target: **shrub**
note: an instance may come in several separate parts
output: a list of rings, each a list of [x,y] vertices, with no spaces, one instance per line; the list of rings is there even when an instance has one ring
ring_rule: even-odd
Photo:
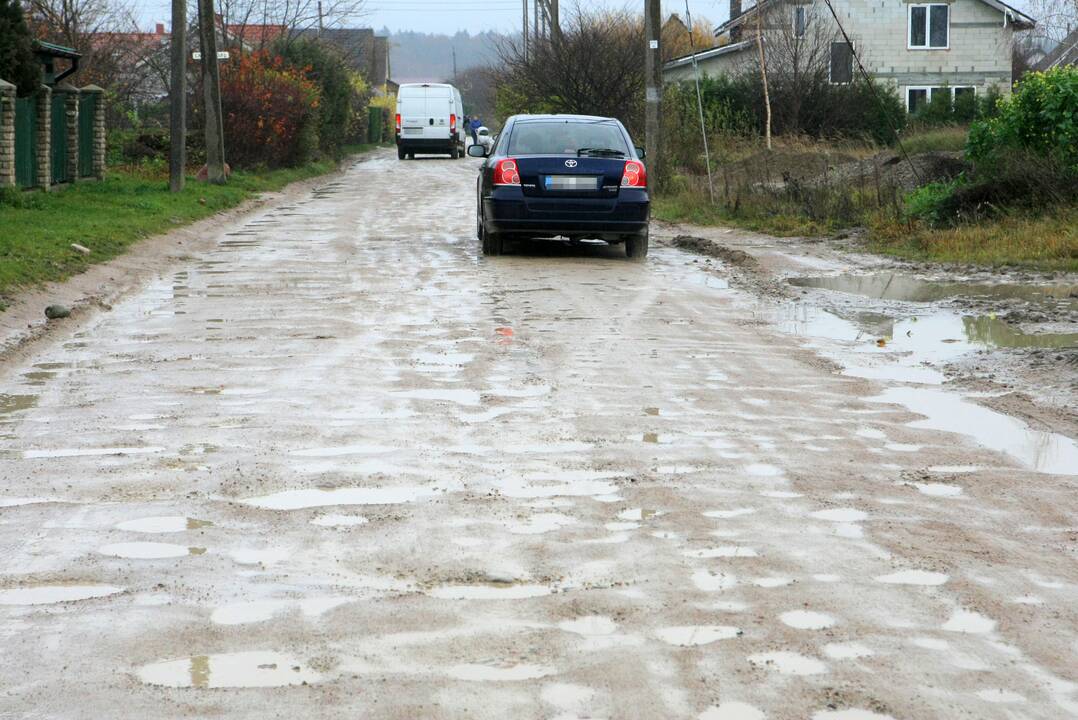
[[[1051,158],[1073,172],[1078,173],[1078,68],[1069,67],[1028,74],[1016,87],[1012,97],[999,103],[997,116],[974,124],[967,144],[967,153],[972,160],[987,166],[992,165],[1008,151],[1020,151],[1044,158]]]
[[[342,146],[358,139],[356,114],[365,112],[368,88],[362,80],[357,84],[354,78],[357,74],[349,70],[347,62],[339,50],[316,40],[300,39],[275,45],[273,51],[281,57],[286,65],[299,72],[318,87],[320,96],[317,125],[319,146],[322,152],[328,155],[336,155]]]
[[[223,111],[227,130],[227,161],[236,166],[280,166],[297,165],[310,160],[318,152],[317,124],[320,98],[318,87],[300,72],[286,64],[283,58],[260,51],[240,58],[222,66],[221,85]]]

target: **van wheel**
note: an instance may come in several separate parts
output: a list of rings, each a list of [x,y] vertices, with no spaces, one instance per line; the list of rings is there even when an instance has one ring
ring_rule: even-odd
[[[398,160],[404,160],[406,156],[406,154],[404,150],[401,146],[397,146],[397,154]]]
[[[454,144],[451,149],[450,154],[451,159],[456,160],[460,157],[458,145]]]
[[[626,257],[641,263],[647,255],[649,244],[649,234],[647,230],[629,238],[625,241]]]
[[[413,153],[408,153],[407,155],[407,159],[412,160],[416,159],[415,158],[415,154]]]

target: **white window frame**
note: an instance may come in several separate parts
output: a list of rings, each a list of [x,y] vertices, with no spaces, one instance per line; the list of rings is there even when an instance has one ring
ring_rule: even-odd
[[[907,113],[910,113],[910,91],[915,91],[922,90],[926,91],[926,104],[931,102],[933,93],[947,87],[951,96],[952,106],[955,99],[955,91],[959,89],[971,89],[976,97],[977,93],[977,86],[973,85],[946,86],[940,85],[928,86],[919,85],[915,86],[906,86],[904,98]]]
[[[850,48],[851,58],[850,56],[851,67],[850,80],[847,82],[837,82],[833,81],[831,72],[832,68],[830,53],[830,47],[834,44],[847,44],[845,40],[835,40],[829,45],[828,66],[828,83],[834,85],[839,85],[843,86],[852,84],[856,78],[858,68],[856,62],[856,43],[851,40],[848,44]]]
[[[917,51],[937,51],[950,49],[951,7],[949,3],[934,2],[932,3],[912,3],[907,6],[907,49]],[[947,7],[947,43],[942,46],[931,46],[931,8],[939,6]],[[912,45],[912,39],[913,33],[912,14],[914,8],[925,8],[925,45]]]
[[[808,26],[808,6],[800,4],[794,6],[793,13],[793,37],[796,39],[802,39],[807,36]],[[800,14],[801,20],[801,31],[799,35],[798,31],[798,19]]]

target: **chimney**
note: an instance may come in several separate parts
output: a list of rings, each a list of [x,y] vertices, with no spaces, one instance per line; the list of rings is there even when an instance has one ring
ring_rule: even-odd
[[[742,13],[742,0],[729,0],[729,10],[730,20],[738,16]]]
[[[155,34],[160,36],[165,34],[165,25],[162,23],[157,23],[156,26]]]

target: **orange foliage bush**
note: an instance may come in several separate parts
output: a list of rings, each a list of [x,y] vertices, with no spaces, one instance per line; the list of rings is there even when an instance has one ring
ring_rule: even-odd
[[[247,167],[262,165],[273,167],[298,165],[311,159],[318,147],[317,118],[320,96],[318,86],[306,78],[303,70],[289,67],[281,57],[261,51],[243,55],[221,67],[221,90],[227,153],[227,160],[236,166]]]

